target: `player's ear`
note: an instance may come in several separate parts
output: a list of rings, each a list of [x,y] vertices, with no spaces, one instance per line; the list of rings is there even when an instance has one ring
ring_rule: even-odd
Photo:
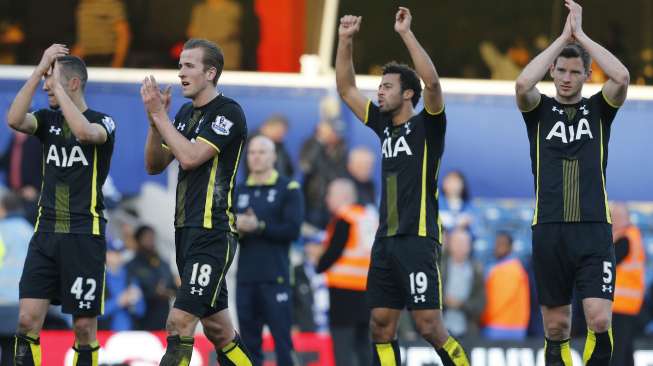
[[[549,70],[550,77],[552,78],[554,77],[555,63],[554,63],[550,65]]]
[[[414,94],[414,90],[410,89],[407,89],[403,91],[403,99],[406,100],[411,100],[413,97],[415,93]]]
[[[207,81],[211,81],[212,82],[216,75],[217,71],[218,70],[214,67],[211,67],[207,69],[206,72]]]

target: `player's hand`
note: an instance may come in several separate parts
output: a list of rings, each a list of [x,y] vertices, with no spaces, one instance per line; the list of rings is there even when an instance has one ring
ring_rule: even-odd
[[[66,55],[70,52],[66,45],[60,44],[54,44],[47,48],[44,52],[42,58],[37,66],[36,70],[40,75],[45,76],[49,72],[55,61],[58,57]]]
[[[165,107],[162,95],[157,83],[153,76],[149,76],[144,79],[141,89],[141,93],[143,104],[145,105],[146,111],[150,114],[154,114],[159,113],[165,111]]]
[[[338,32],[340,37],[347,38],[352,38],[360,29],[360,25],[362,21],[362,16],[346,15],[340,18],[340,23]]]
[[[394,28],[397,33],[401,34],[410,31],[412,17],[408,8],[404,7],[399,7],[395,17],[395,21]]]
[[[60,85],[60,68],[56,62],[52,66],[45,75],[45,84],[48,89],[54,92]]]
[[[561,37],[567,42],[573,42],[574,40],[573,32],[571,26],[571,14],[568,14],[567,19],[566,17],[565,25],[562,32]]]
[[[570,20],[570,24],[572,32],[575,37],[583,33],[582,26],[582,7],[577,3],[572,0],[565,0],[565,5],[569,10]]]
[[[161,93],[162,98],[164,106],[167,112],[169,112],[170,108],[171,101],[172,95],[171,96],[172,86],[168,85]]]

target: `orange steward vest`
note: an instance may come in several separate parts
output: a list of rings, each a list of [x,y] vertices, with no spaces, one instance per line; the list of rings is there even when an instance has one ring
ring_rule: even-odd
[[[616,313],[631,315],[635,315],[639,314],[643,303],[645,290],[645,253],[640,232],[637,227],[631,225],[624,230],[618,237],[624,237],[628,238],[629,248],[628,254],[624,259],[616,268],[616,280],[613,310]]]
[[[514,330],[526,329],[528,325],[530,314],[530,300],[528,276],[520,261],[516,259],[508,259],[498,263],[488,273],[485,285],[486,293],[486,305],[483,313],[481,317],[481,322],[484,327],[490,327],[499,329]]]

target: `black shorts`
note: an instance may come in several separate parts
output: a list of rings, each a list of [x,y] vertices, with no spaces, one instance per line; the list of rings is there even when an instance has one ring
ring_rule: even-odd
[[[574,287],[578,296],[582,299],[589,298],[601,298],[613,300],[615,281],[615,255],[612,237],[611,225],[606,223],[591,223],[550,223],[538,224],[533,227],[533,246],[532,255],[536,286],[540,304],[545,306],[552,307],[570,304]]]
[[[62,304],[62,312],[80,316],[97,316],[103,313],[104,302],[106,248],[105,237],[88,234],[71,234],[40,232],[36,232],[30,241],[23,271],[19,285],[19,298],[49,299],[52,304]]]
[[[442,293],[439,269],[439,262],[441,254],[441,245],[435,240],[429,237],[409,236],[377,237],[372,248],[371,263],[367,283],[367,293],[368,305],[372,308],[382,308],[402,309],[406,306],[409,310],[426,309],[441,309],[442,299]]]
[[[177,266],[181,279],[181,285],[177,292],[174,307],[183,310],[200,318],[208,317],[228,307],[228,293],[225,278],[234,257],[238,243],[236,235],[230,232],[211,230],[200,228],[178,228],[175,233],[176,259]]]

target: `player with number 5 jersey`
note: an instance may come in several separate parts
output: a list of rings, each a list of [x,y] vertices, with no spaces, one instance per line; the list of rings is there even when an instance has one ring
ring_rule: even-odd
[[[570,340],[572,292],[581,299],[588,328],[583,360],[588,366],[606,366],[610,364],[613,345],[611,318],[615,281],[615,258],[606,185],[606,173],[611,126],[619,108],[625,102],[629,80],[629,72],[617,58],[585,34],[582,28],[582,7],[572,0],[564,0],[569,12],[563,32],[552,44],[529,63],[516,81],[517,104],[523,115],[529,140],[535,189],[535,206],[532,251],[536,287],[545,329],[545,364],[571,366]],[[609,78],[598,93],[586,98],[581,95],[583,85],[590,78],[592,57]],[[553,98],[541,94],[535,86],[549,71],[557,92]]]
[[[103,313],[106,245],[104,234],[106,221],[103,214],[104,209],[102,187],[108,174],[115,138],[115,124],[110,116],[87,108],[83,92],[87,81],[87,68],[81,59],[67,55],[68,49],[63,45],[55,44],[46,50],[40,63],[17,95],[10,108],[7,118],[10,127],[21,132],[35,135],[43,144],[43,172],[41,194],[38,204],[38,217],[19,285],[20,313],[16,339],[14,365],[40,365],[42,360],[39,336],[49,304],[61,304],[63,312],[72,314],[75,337],[73,348],[75,352],[74,366],[97,365],[99,346],[96,339],[97,316]],[[27,113],[40,79],[45,78],[43,90],[47,92],[50,108]]]

